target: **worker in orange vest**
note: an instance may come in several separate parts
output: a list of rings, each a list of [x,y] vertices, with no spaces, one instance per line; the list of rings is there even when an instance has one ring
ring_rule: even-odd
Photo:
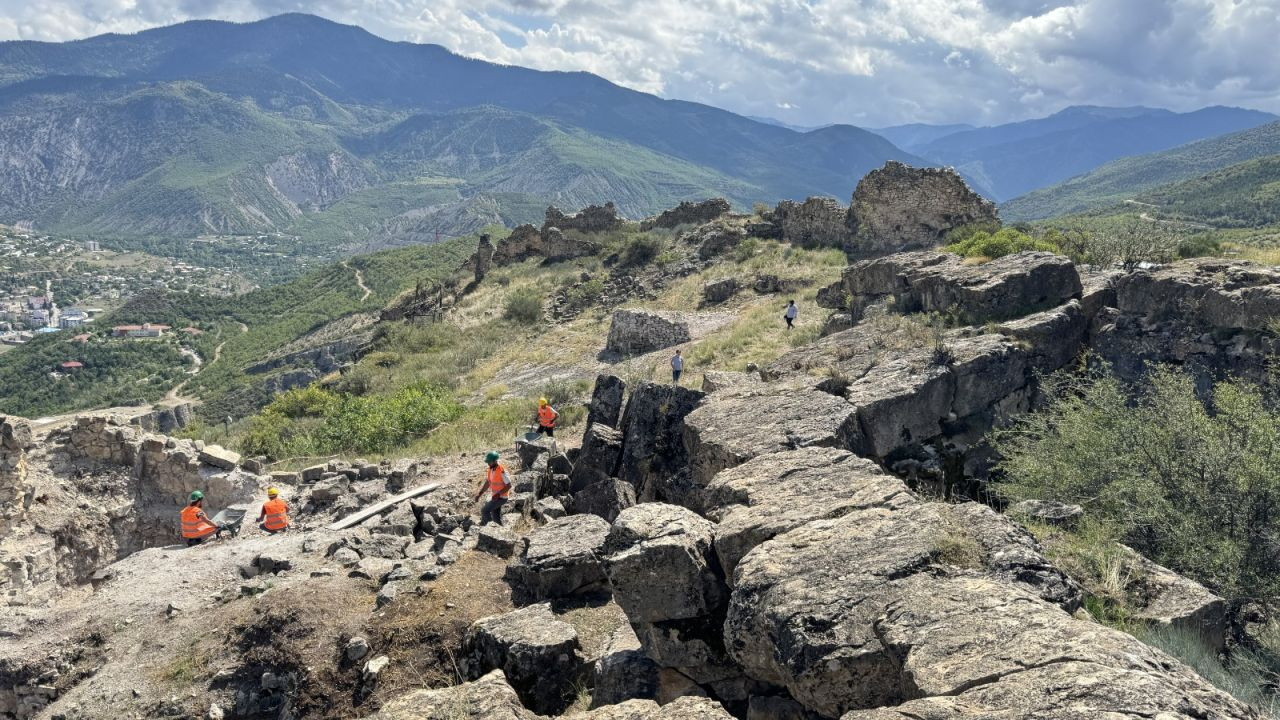
[[[287,503],[279,498],[279,490],[273,486],[267,489],[268,500],[262,506],[258,520],[260,528],[271,534],[275,534],[288,528],[289,524]]]
[[[550,405],[547,399],[544,397],[539,399],[537,414],[537,428],[536,432],[554,438],[554,433],[555,425],[559,415],[555,408]]]
[[[481,525],[487,524],[491,520],[501,526],[501,510],[507,499],[512,485],[510,478],[506,470],[499,462],[499,453],[495,451],[489,451],[484,458],[487,466],[485,476],[475,497],[475,501],[479,501],[487,489],[492,497],[483,507],[481,513]]]
[[[189,547],[200,544],[211,535],[218,537],[224,529],[215,524],[207,517],[202,508],[204,495],[202,491],[196,490],[189,495],[189,503],[181,512],[181,532]]]

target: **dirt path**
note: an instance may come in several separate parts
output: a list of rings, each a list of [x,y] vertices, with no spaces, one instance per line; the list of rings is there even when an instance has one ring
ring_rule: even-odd
[[[363,275],[361,270],[357,268],[352,268],[345,260],[340,264],[344,267],[353,270],[357,286],[364,292],[360,299],[360,303],[364,303],[368,299],[372,292],[370,288],[365,285]]]
[[[1143,211],[1138,216],[1141,220],[1155,224],[1178,225],[1199,229],[1213,230],[1214,226],[1187,220],[1167,220],[1154,217],[1147,212]],[[1148,208],[1159,209],[1158,205],[1130,199],[1123,200],[1123,203]]]

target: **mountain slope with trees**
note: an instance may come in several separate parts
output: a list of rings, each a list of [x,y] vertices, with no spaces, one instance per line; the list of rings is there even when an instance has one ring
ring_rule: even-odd
[[[246,24],[205,21],[61,44],[0,42],[0,147],[11,160],[0,172],[1,220],[65,233],[123,237],[276,232],[300,237],[304,245],[342,242],[359,248],[469,232],[486,223],[535,220],[549,202],[575,208],[609,200],[633,218],[650,214],[682,200],[721,195],[739,204],[816,195],[847,196],[861,175],[891,159],[927,164],[868,131],[837,125],[805,134],[694,103],[666,100],[623,88],[587,73],[544,72],[465,59],[437,46],[388,42],[361,29],[295,13]],[[321,212],[333,232],[318,231],[310,218]],[[405,191],[406,186],[424,186],[420,199]],[[359,196],[356,207],[346,208],[342,200]]]
[[[1002,217],[1013,220],[1031,220],[1094,210],[1113,205],[1165,184],[1192,179],[1231,165],[1280,153],[1280,122],[1273,122],[1246,130],[1200,141],[1157,153],[1119,159],[1054,186],[1032,192],[1004,203],[1001,207]]]

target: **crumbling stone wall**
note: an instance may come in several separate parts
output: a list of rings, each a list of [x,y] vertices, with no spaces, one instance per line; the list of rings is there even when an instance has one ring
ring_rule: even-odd
[[[786,199],[778,204],[771,216],[772,223],[781,228],[782,238],[791,244],[809,248],[819,248],[824,247],[843,248],[850,242],[851,234],[847,226],[848,211],[835,199],[824,197],[811,197],[800,203]]]
[[[731,207],[728,201],[722,198],[714,198],[698,202],[683,201],[676,207],[665,211],[653,218],[647,219],[641,222],[641,230],[649,230],[656,227],[667,228],[673,228],[685,224],[701,224],[718,218],[730,212]]]
[[[888,161],[885,166],[869,173],[859,182],[853,194],[847,218],[848,230],[853,239],[846,248],[851,255],[866,257],[901,251],[931,248],[940,243],[947,230],[968,224],[999,221],[995,204],[978,195],[952,168],[915,168],[896,161]]]
[[[553,205],[547,208],[545,215],[545,220],[541,230],[544,232],[551,228],[558,228],[562,230],[576,230],[586,233],[602,232],[616,229],[622,226],[624,221],[618,214],[616,207],[612,202],[606,202],[603,206],[589,205],[574,215],[567,215]]]
[[[27,453],[33,442],[33,435],[29,422],[22,418],[0,416],[0,535],[8,532],[14,520],[21,516],[31,501],[31,488],[27,481]]]

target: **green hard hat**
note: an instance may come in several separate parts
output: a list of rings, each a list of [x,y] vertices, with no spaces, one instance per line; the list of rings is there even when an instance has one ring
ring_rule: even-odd
[[[500,456],[498,452],[490,450],[485,457],[485,462],[493,462],[499,460]]]
[[[193,502],[204,499],[204,493],[199,490],[194,490],[190,495],[190,501]]]

